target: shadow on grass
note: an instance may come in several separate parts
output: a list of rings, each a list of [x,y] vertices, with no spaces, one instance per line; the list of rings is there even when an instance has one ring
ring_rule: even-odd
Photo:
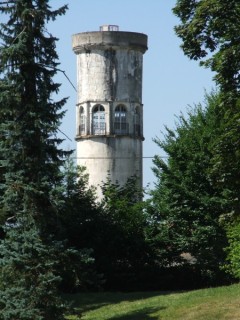
[[[72,302],[72,308],[74,308],[72,315],[74,314],[79,316],[89,311],[93,311],[107,305],[117,304],[125,301],[130,302],[138,300],[146,299],[161,295],[167,295],[173,292],[161,292],[145,292],[123,293],[116,293],[118,292],[111,293],[107,292],[95,293],[82,293],[71,295],[67,295],[66,298],[67,301]],[[159,319],[159,317],[150,316],[151,313],[161,310],[165,309],[164,307],[154,308],[147,307],[140,310],[137,310],[124,315],[117,315],[108,319],[117,320],[138,320]]]
[[[153,316],[152,313],[162,310],[167,309],[164,307],[153,308],[151,307],[147,307],[140,310],[133,311],[131,312],[126,313],[128,314],[112,316],[107,318],[109,320],[158,320],[160,319],[159,316]],[[76,316],[76,319],[82,319],[83,313],[78,309],[76,309],[74,314],[73,312],[72,315],[72,316]],[[90,310],[85,310],[83,311],[84,313],[91,310],[95,310],[93,309],[88,309]]]
[[[128,314],[116,316],[109,318],[109,320],[111,319],[112,320],[155,320],[160,319],[159,316],[151,316],[152,313],[155,312],[165,309],[165,307],[161,307],[157,308],[145,308],[141,310],[130,312]]]

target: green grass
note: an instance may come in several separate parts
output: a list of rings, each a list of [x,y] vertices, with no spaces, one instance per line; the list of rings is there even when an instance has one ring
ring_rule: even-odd
[[[79,294],[68,296],[68,299],[74,303],[75,309],[75,314],[67,317],[68,320],[75,320],[79,319],[84,320],[147,320],[153,319],[158,320],[232,320],[240,320],[240,284],[230,286],[177,293],[159,292],[125,293],[93,293]]]

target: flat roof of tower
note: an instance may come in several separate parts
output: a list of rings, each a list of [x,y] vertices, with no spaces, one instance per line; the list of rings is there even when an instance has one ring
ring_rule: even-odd
[[[119,31],[119,26],[117,25],[103,25],[99,27],[99,30],[102,31]]]
[[[116,31],[114,28],[119,26],[111,25],[102,25],[102,31],[85,32],[72,35],[72,45],[74,53],[80,53],[81,51],[90,50],[94,48],[115,48],[113,47],[129,48],[140,51],[144,53],[148,49],[147,44],[148,39],[147,35],[142,33],[121,31]],[[111,29],[109,32],[109,28]]]

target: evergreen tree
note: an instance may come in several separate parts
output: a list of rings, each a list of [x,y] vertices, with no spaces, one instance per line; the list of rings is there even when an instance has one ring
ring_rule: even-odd
[[[57,242],[46,245],[39,235],[40,233],[34,221],[30,221],[31,219],[22,214],[22,218],[18,217],[17,223],[6,225],[6,235],[5,240],[1,242],[0,246],[1,254],[1,260],[0,307],[1,312],[0,319],[35,319],[39,320],[44,319],[63,319],[63,313],[66,309],[60,298],[58,290],[60,279],[58,272],[59,259],[63,246]]]
[[[56,39],[47,32],[45,28],[46,23],[65,13],[66,5],[55,11],[51,11],[48,0],[12,0],[0,2],[0,14],[6,14],[8,18],[7,22],[0,25],[0,37],[1,41],[0,52],[0,134],[1,138],[0,143],[1,165],[3,169],[3,178],[1,182],[1,198],[0,202],[1,214],[6,217],[4,231],[6,236],[1,242],[0,265],[1,269],[0,290],[0,319],[8,320],[19,319],[63,319],[63,313],[62,306],[56,297],[58,278],[56,272],[57,254],[62,251],[61,245],[54,240],[57,232],[60,193],[59,184],[61,179],[60,170],[65,152],[57,146],[62,142],[57,137],[58,126],[64,114],[61,110],[67,99],[53,102],[53,94],[58,92],[60,85],[53,82],[58,63],[55,48]]]

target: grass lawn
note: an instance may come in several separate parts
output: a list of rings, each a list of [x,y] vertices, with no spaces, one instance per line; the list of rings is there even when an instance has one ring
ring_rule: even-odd
[[[172,293],[164,292],[149,292],[127,293],[85,293],[68,296],[69,301],[73,301],[76,313],[65,318],[69,320],[75,320],[79,319],[90,320],[146,320],[150,319],[161,320],[234,320],[240,320],[240,285],[236,284],[230,286],[185,292]]]

